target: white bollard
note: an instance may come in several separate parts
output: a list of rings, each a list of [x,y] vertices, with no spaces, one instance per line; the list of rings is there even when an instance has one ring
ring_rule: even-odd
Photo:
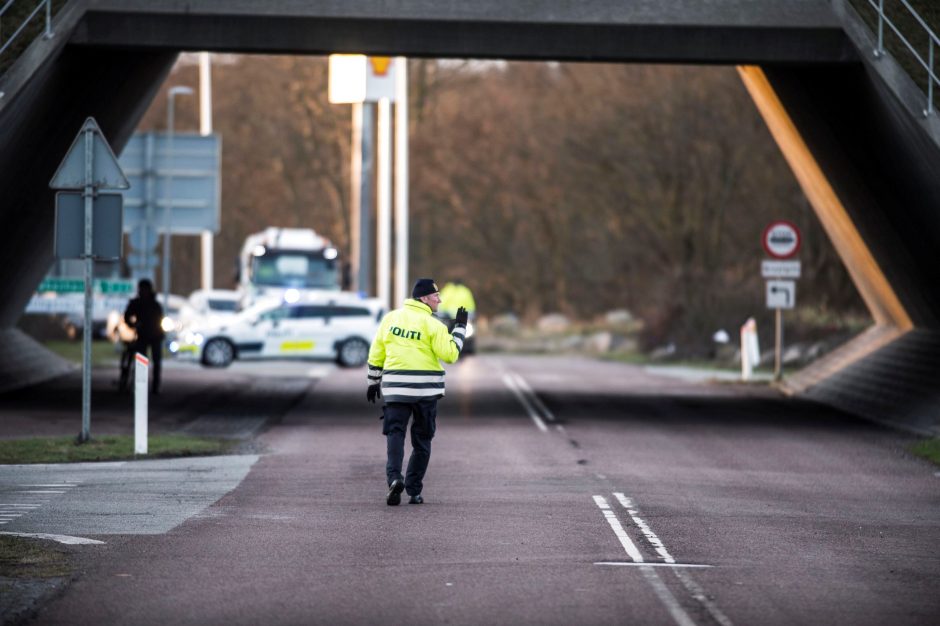
[[[134,454],[147,454],[148,448],[148,394],[149,372],[149,358],[139,353],[135,353],[135,408],[134,421],[135,443]]]
[[[741,341],[741,352],[742,380],[746,381],[751,379],[753,373],[753,369],[758,365],[760,358],[758,339],[756,327],[756,322],[753,318],[749,318],[742,327],[740,331]]]

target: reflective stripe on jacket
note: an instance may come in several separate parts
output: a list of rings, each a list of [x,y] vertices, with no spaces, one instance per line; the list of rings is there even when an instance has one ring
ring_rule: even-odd
[[[371,346],[368,361],[368,380],[370,385],[380,382],[384,402],[411,402],[441,397],[445,394],[444,371],[441,362],[455,363],[463,346],[465,331],[464,327],[456,327],[451,334],[441,321],[432,316],[431,308],[420,301],[408,299],[402,308],[390,312],[383,319]]]

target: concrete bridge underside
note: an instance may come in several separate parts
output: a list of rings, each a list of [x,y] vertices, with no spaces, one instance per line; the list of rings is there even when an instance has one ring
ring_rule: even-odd
[[[489,58],[748,65],[741,75],[774,133],[881,327],[892,330],[834,370],[806,377],[797,390],[869,414],[880,388],[907,388],[920,399],[917,410],[937,412],[939,364],[932,348],[940,345],[940,288],[935,278],[935,251],[940,249],[940,149],[883,82],[847,34],[843,22],[825,0],[755,1],[642,0],[625,4],[617,0],[478,2],[435,0],[389,3],[378,0],[293,1],[71,0],[56,17],[56,37],[35,42],[0,82],[0,171],[0,225],[9,243],[0,250],[0,329],[12,327],[51,262],[54,197],[47,183],[85,117],[94,116],[116,150],[126,142],[181,50],[204,50],[255,53],[318,54],[349,52],[447,58]],[[805,181],[798,170],[811,163]],[[890,351],[890,367],[880,363]],[[860,395],[865,402],[845,402]]]

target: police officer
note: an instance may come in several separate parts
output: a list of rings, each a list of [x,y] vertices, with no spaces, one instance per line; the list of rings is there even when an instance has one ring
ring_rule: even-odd
[[[438,288],[431,278],[419,278],[414,285],[411,299],[406,300],[402,307],[389,313],[383,318],[371,347],[368,359],[368,382],[367,399],[374,403],[377,396],[384,399],[383,418],[383,433],[387,439],[387,460],[386,469],[388,488],[386,500],[388,505],[399,505],[403,489],[410,496],[409,503],[421,505],[423,482],[431,451],[431,442],[436,430],[437,400],[445,394],[444,370],[440,362],[455,363],[462,349],[466,332],[467,312],[463,308],[457,312],[454,330],[449,332],[444,324],[432,315],[438,308],[441,301]],[[412,415],[411,436],[412,452],[404,479],[402,473],[405,431]]]
[[[163,309],[156,299],[152,282],[148,279],[141,279],[138,284],[138,296],[130,300],[124,314],[125,323],[136,331],[136,339],[132,347],[133,351],[146,355],[150,352],[150,357],[153,362],[153,378],[151,388],[151,393],[158,394],[160,385],[163,340],[165,335],[161,324],[164,316]]]
[[[442,302],[441,303],[440,312],[449,318],[455,318],[457,310],[461,307],[465,308],[470,316],[473,316],[476,309],[475,301],[471,290],[465,285],[461,279],[456,279],[446,284],[440,292]]]

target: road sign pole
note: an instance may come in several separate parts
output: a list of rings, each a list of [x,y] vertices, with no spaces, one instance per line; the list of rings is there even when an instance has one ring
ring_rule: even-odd
[[[167,137],[167,165],[166,188],[166,201],[163,214],[164,235],[162,253],[162,284],[164,297],[163,301],[164,311],[168,311],[169,304],[170,274],[170,217],[172,209],[173,156],[174,98],[171,94],[168,98]]]
[[[56,256],[60,258],[80,258],[84,260],[84,306],[82,380],[82,428],[78,438],[79,444],[90,440],[91,370],[91,342],[94,322],[93,311],[94,268],[95,251],[93,231],[96,200],[100,202],[99,211],[101,234],[100,255],[104,257],[119,257],[121,253],[121,196],[117,194],[117,212],[113,211],[114,204],[106,195],[98,196],[98,191],[104,189],[128,189],[130,185],[102,132],[93,118],[88,117],[49,183],[50,189],[73,192],[70,194],[56,194]],[[65,237],[60,248],[60,213],[70,226],[63,226],[64,232],[78,232],[78,220],[69,223],[69,216],[77,217],[78,209],[68,198],[77,196],[79,190],[83,199],[83,241],[81,246]]]
[[[775,311],[775,359],[774,380],[779,381],[782,377],[782,348],[783,338],[782,315],[782,309],[778,307]]]
[[[93,200],[94,196],[93,177],[93,149],[94,133],[93,129],[86,129],[84,146],[85,152],[84,222],[84,272],[85,276],[84,295],[83,351],[82,370],[82,429],[78,439],[82,444],[90,439],[91,369],[91,343],[93,320],[93,278],[94,262],[92,253],[93,237]]]

